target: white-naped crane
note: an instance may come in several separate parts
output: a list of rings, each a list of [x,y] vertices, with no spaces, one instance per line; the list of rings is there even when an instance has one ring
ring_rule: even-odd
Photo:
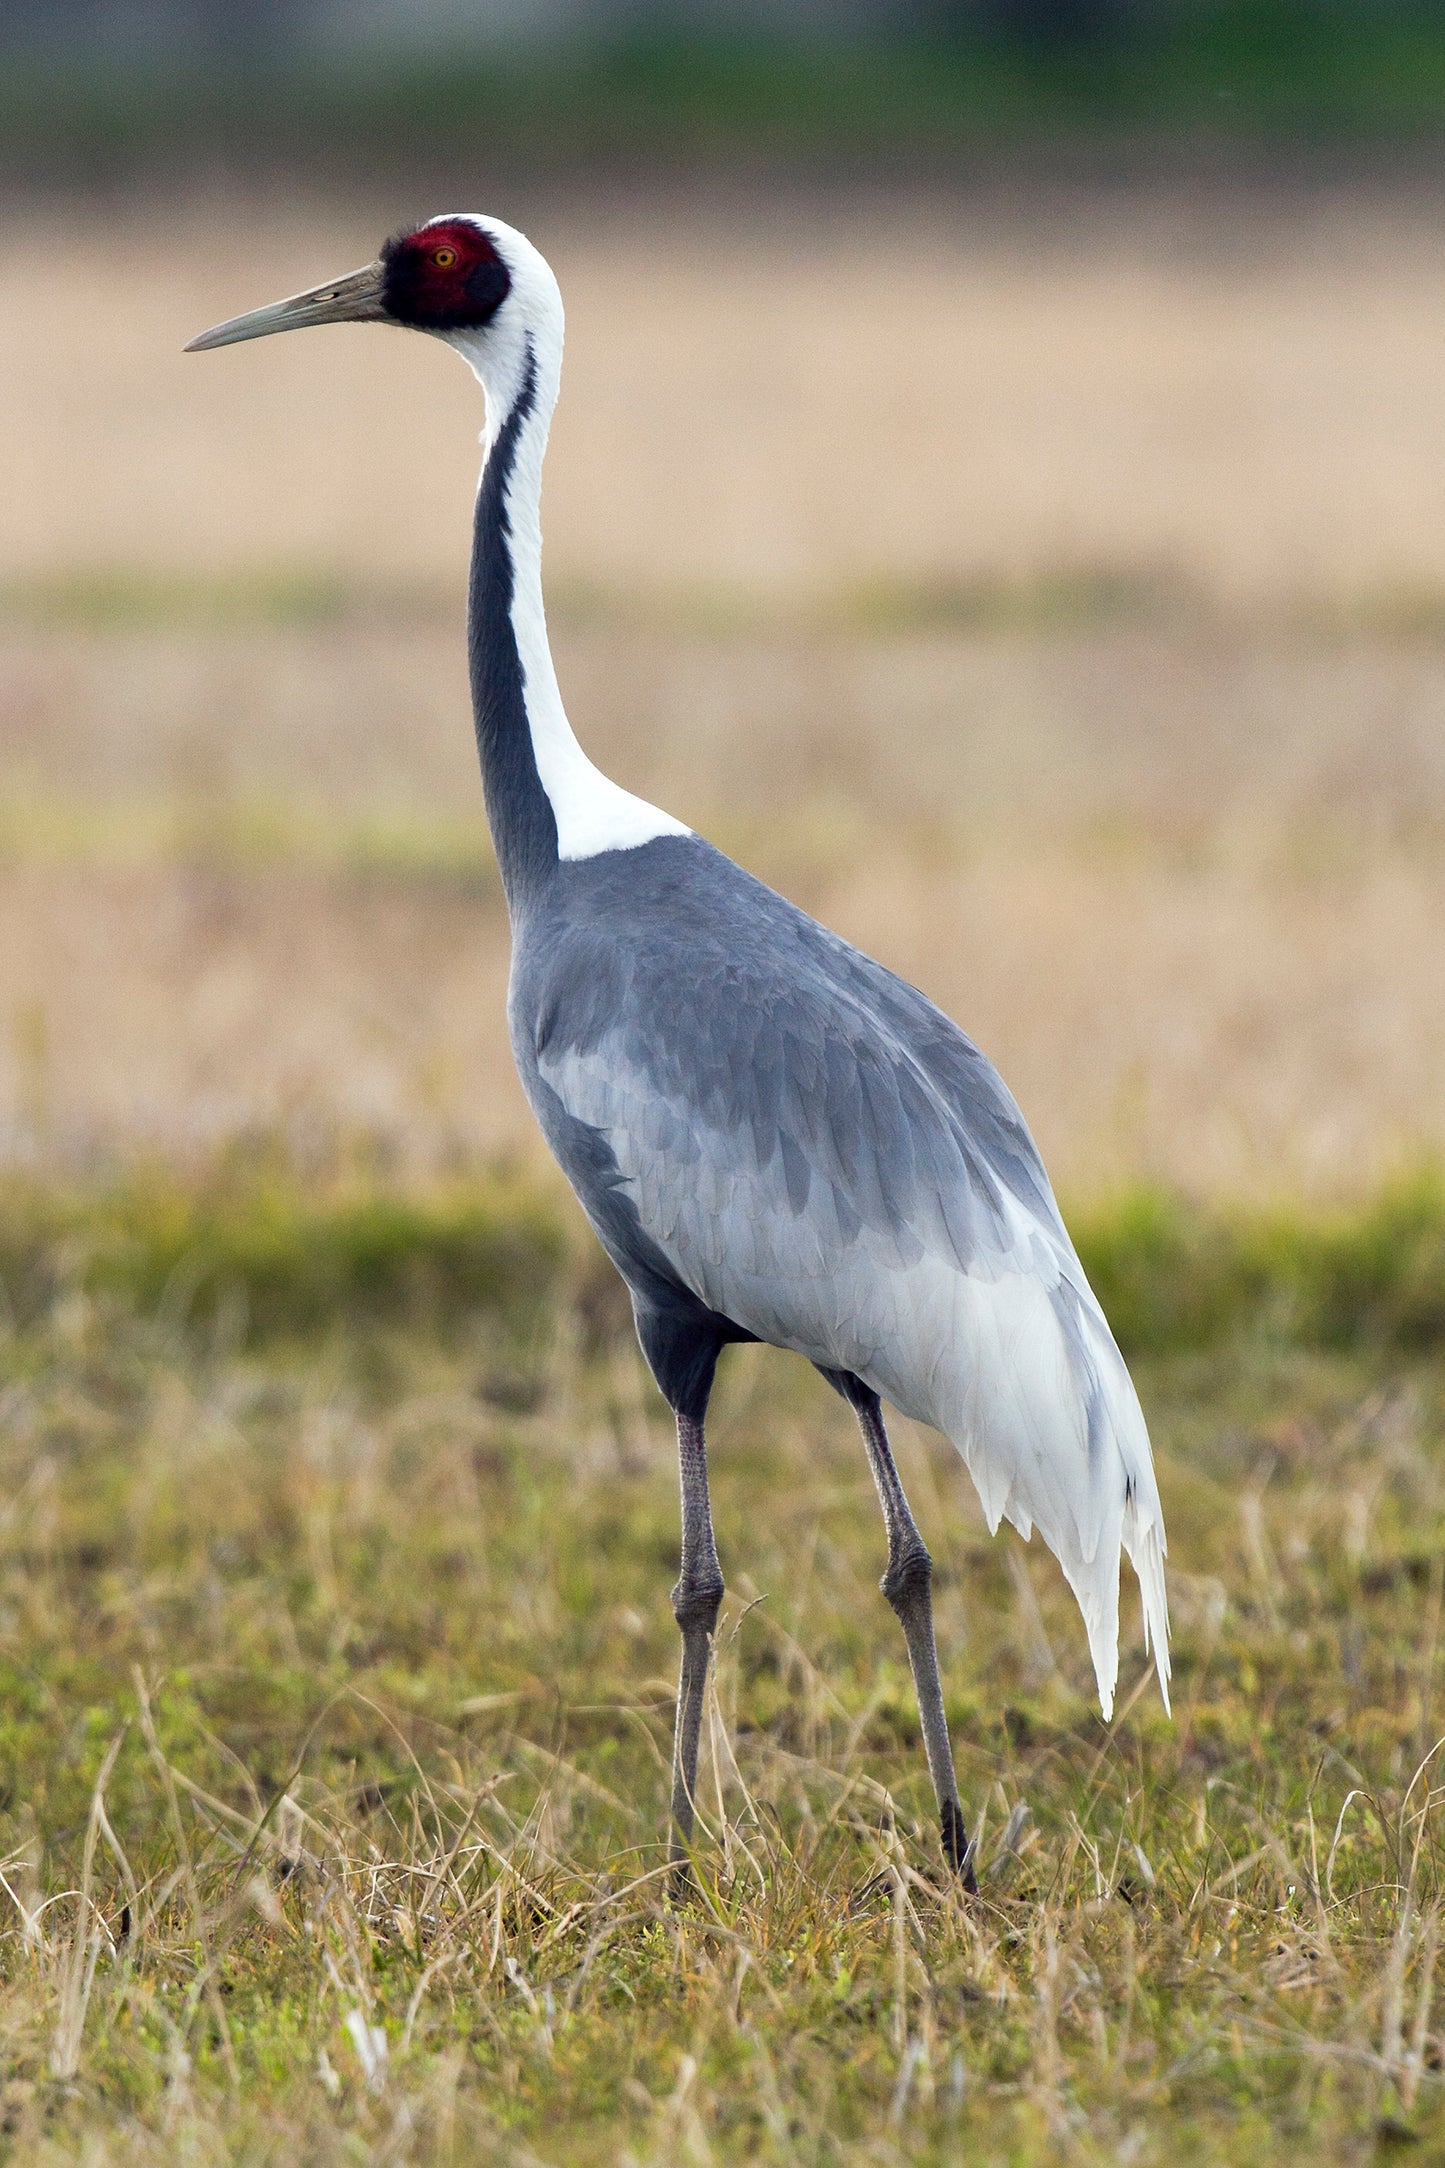
[[[735,865],[683,824],[604,777],[582,751],[563,710],[544,620],[539,513],[543,459],[563,361],[563,306],[551,268],[522,234],[492,217],[449,214],[393,238],[365,269],[214,327],[187,350],[211,349],[303,326],[369,321],[427,331],[458,350],[485,388],[486,429],[470,577],[469,664],[485,801],[513,930],[508,1025],[521,1081],[549,1144],[629,1291],[642,1352],[676,1417],[681,1469],[681,1572],[671,1598],[683,1641],[670,1802],[678,1857],[691,1842],[703,1692],[723,1582],[712,1530],[703,1423],[718,1360],[729,1342],[763,1341],[803,1354],[854,1408],[882,1506],[888,1549],[882,1589],[903,1627],[948,1862],[975,1886],[943,1703],[932,1616],[930,1557],[911,1513],[883,1427],[881,1399],[950,1436],[970,1469],[989,1524],[1040,1530],[1079,1600],[1106,1719],[1116,1690],[1120,1551],[1128,1552],[1141,1586],[1144,1634],[1168,1705],[1165,1533],[1146,1427],[1129,1374],[1065,1230],[1039,1156],[1012,1096],[978,1048],[924,996]]]

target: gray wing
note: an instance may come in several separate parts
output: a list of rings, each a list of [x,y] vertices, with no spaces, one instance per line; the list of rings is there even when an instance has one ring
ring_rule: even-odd
[[[877,1274],[909,1267],[935,1251],[963,1270],[985,1270],[1014,1244],[1002,1188],[1010,1178],[1035,1212],[1054,1217],[1052,1201],[1027,1132],[996,1075],[966,1042],[947,1096],[891,1018],[831,972],[768,969],[736,956],[636,952],[617,958],[589,937],[568,976],[576,990],[555,1003],[538,1036],[538,1071],[569,1115],[606,1136],[647,1233],[699,1299],[763,1336],[836,1365],[838,1331],[856,1335],[858,1306]]]
[[[1130,1381],[1060,1220],[1041,1164],[1018,1109],[991,1065],[926,998],[787,906],[765,926],[723,921],[672,942],[642,936],[622,944],[588,928],[552,957],[553,996],[540,1013],[534,1045],[538,1077],[568,1118],[596,1137],[647,1238],[694,1296],[757,1337],[859,1376],[905,1411],[952,1436],[970,1467],[992,1526],[1007,1515],[1027,1534],[1036,1523],[1080,1596],[1106,1704],[1116,1671],[1119,1542],[1138,1563],[1157,1652],[1163,1657],[1162,1529],[1147,1437]]]

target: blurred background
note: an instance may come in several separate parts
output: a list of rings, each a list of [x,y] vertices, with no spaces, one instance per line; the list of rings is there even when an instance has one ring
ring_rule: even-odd
[[[1445,8],[1381,0],[832,0],[655,6],[587,0],[7,0],[0,45],[0,1159],[86,1170],[147,1153],[189,1161],[269,1139],[305,1166],[357,1155],[406,1179],[539,1150],[505,1050],[506,921],[480,815],[461,631],[479,394],[444,349],[358,326],[183,360],[183,341],[211,322],[367,261],[387,231],[444,209],[487,208],[527,228],[557,266],[569,308],[569,355],[545,504],[552,630],[573,723],[594,756],[924,987],[1000,1062],[1070,1198],[1155,1179],[1204,1196],[1350,1196],[1445,1140]]]

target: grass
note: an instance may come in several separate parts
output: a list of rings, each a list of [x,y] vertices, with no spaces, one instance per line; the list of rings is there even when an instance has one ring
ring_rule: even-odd
[[[1280,1208],[1250,1212],[1192,1207],[1158,1192],[1142,1192],[1074,1220],[1081,1254],[1121,1340],[1131,1351],[1164,1351],[1214,1346],[1244,1331],[1326,1348],[1424,1350],[1445,1344],[1445,1189],[1432,1172],[1397,1182],[1369,1206],[1327,1216]]]
[[[1423,580],[1250,597],[1211,591],[1166,565],[1096,563],[1064,566],[1044,575],[844,580],[803,593],[722,581],[608,585],[563,577],[548,583],[548,623],[565,634],[615,627],[708,640],[738,640],[789,633],[884,639],[923,634],[1065,636],[1104,629],[1141,629],[1328,644],[1363,636],[1438,645],[1445,637],[1445,587]],[[189,574],[115,563],[0,579],[0,628],[12,633],[217,635],[243,630],[318,633],[334,628],[456,632],[466,608],[460,586],[442,581],[364,580],[333,570],[279,566],[237,573]]]
[[[562,1188],[507,1170],[414,1194],[366,1176],[364,1146],[337,1147],[328,1170],[306,1183],[287,1167],[284,1152],[260,1140],[237,1143],[208,1170],[185,1177],[154,1164],[103,1188],[11,1174],[0,1180],[0,1300],[14,1327],[27,1328],[67,1295],[214,1331],[218,1317],[246,1346],[349,1327],[399,1326],[451,1338],[481,1317],[493,1328],[537,1330],[558,1302],[574,1301],[613,1330],[626,1323],[625,1303]],[[1172,1355],[1259,1343],[1373,1355],[1445,1355],[1445,1177],[1430,1167],[1402,1177],[1369,1203],[1328,1214],[1285,1207],[1210,1206],[1142,1187],[1068,1216],[1081,1256],[1127,1354]]]
[[[236,626],[314,627],[329,624],[376,608],[377,597],[360,595],[334,574],[285,567],[225,577],[177,573],[165,577],[143,568],[98,566],[12,580],[0,589],[0,620],[46,629],[125,630],[162,626],[225,628]],[[397,608],[416,609],[416,597],[397,598]]]
[[[903,1471],[938,1561],[939,1633],[966,1807],[981,1844],[983,1899],[969,1907],[941,1880],[903,1650],[880,1596],[877,1510],[844,1412],[802,1366],[758,1349],[729,1358],[712,1420],[716,1518],[728,1578],[694,1894],[676,1902],[660,1872],[675,1635],[665,1599],[677,1545],[668,1425],[594,1271],[550,1206],[511,1183],[436,1202],[317,1201],[236,1167],[202,1193],[154,1179],[103,1196],[10,1191],[4,1215],[9,1324],[0,1346],[0,2146],[7,2161],[1007,2162],[1364,2160],[1414,2140],[1421,2160],[1445,2147],[1445,2030],[1435,1997],[1445,1866],[1436,1777],[1445,1397],[1439,1334],[1409,1346],[1382,1313],[1326,1346],[1297,1298],[1301,1256],[1353,1258],[1356,1288],[1375,1288],[1392,1227],[1445,1227],[1431,1184],[1344,1225],[1235,1237],[1256,1299],[1207,1345],[1159,1334],[1138,1364],[1170,1520],[1176,1624],[1174,1722],[1146,1685],[1131,1604],[1122,1713],[1107,1729],[1091,1705],[1083,1637],[1052,1563],[1008,1534],[989,1542],[952,1452],[899,1425]],[[1093,1256],[1165,1283],[1201,1245],[1156,1202],[1094,1220]]]
[[[17,794],[0,800],[0,868],[41,865],[73,871],[171,866],[201,877],[264,875],[267,870],[302,868],[363,892],[371,883],[496,903],[501,886],[486,834],[475,816],[419,817],[405,809],[340,818],[282,798],[181,803],[145,799],[108,805]]]

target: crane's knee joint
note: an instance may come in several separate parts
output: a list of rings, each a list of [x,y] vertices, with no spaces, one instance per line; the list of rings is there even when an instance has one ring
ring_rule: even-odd
[[[890,1562],[880,1584],[881,1589],[891,1607],[901,1616],[929,1598],[931,1587],[932,1561],[925,1547],[921,1543]]]
[[[680,1579],[671,1592],[672,1607],[677,1624],[685,1635],[701,1630],[711,1635],[714,1629],[724,1590],[724,1583],[718,1578],[688,1583]]]

